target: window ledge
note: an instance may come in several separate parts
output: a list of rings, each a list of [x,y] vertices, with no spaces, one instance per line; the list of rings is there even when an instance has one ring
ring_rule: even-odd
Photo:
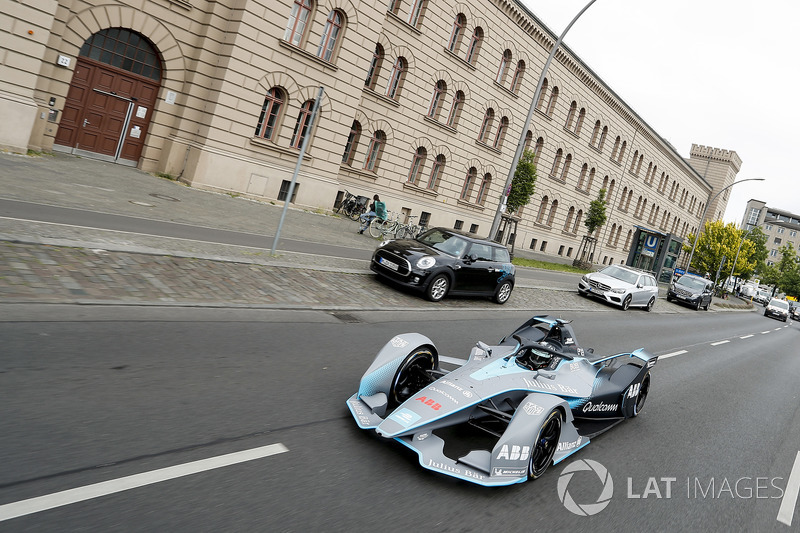
[[[372,96],[378,100],[389,105],[396,107],[400,107],[400,103],[396,100],[389,97],[381,94],[376,91],[365,86],[363,91]]]
[[[338,71],[338,67],[335,65],[322,59],[317,56],[282,39],[278,41],[282,47],[299,54],[324,68],[329,69],[335,72]]]
[[[362,169],[357,169],[349,165],[342,163],[340,166],[340,170],[345,172],[351,174],[374,181],[376,181],[378,177],[377,173],[372,172]]]
[[[435,119],[428,116],[429,115],[424,115],[423,120],[439,127],[448,131],[452,133],[457,133],[456,128],[447,125],[442,123]]]
[[[445,53],[453,59],[457,61],[462,65],[476,72],[477,67],[456,54],[445,47],[444,49]]]
[[[552,230],[552,226],[547,225],[540,222],[534,222],[534,226],[540,228],[547,230]]]
[[[502,150],[493,147],[480,140],[475,140],[476,144],[486,149],[499,155],[502,154]]]
[[[407,182],[403,182],[403,188],[410,191],[434,198],[438,197],[439,193],[433,190],[421,187],[417,185]]]
[[[404,27],[419,35],[422,35],[422,31],[419,28],[412,25],[398,15],[390,11],[387,11],[387,16]]]
[[[295,157],[299,154],[299,149],[288,148],[280,146],[273,142],[259,137],[252,137],[250,140],[250,144],[261,148],[265,148]],[[313,161],[313,157],[307,149],[304,156],[305,160]]]
[[[494,79],[493,83],[495,87],[501,90],[506,93],[510,96],[515,98],[519,98],[518,94],[515,93],[495,80]]]
[[[485,207],[485,206],[479,204],[473,203],[460,199],[457,200],[457,205],[475,210],[482,211],[484,211]]]

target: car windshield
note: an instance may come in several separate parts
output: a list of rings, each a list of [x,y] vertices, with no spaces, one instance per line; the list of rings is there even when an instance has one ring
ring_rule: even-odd
[[[681,285],[693,290],[701,291],[705,288],[706,282],[703,280],[684,276],[678,280],[677,284]]]
[[[467,241],[461,237],[438,229],[433,229],[420,236],[417,240],[422,243],[446,254],[456,257],[462,257],[468,245]]]
[[[789,306],[787,302],[780,300],[772,300],[769,305],[775,307],[782,308],[780,309],[788,310]]]
[[[629,284],[635,284],[638,278],[638,274],[615,266],[611,266],[603,269],[599,272]]]

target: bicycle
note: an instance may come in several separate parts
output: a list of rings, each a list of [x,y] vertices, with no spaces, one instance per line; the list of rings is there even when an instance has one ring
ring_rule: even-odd
[[[392,212],[391,211],[385,220],[376,217],[369,223],[369,233],[374,238],[380,238],[383,240],[387,238],[391,235],[393,239],[400,224],[399,219],[400,213],[395,214],[394,219],[391,219]]]
[[[345,196],[341,203],[334,210],[335,212],[344,214],[353,220],[358,220],[362,214],[366,213],[367,209],[368,198],[360,195],[354,195],[345,189]]]
[[[412,219],[417,218],[417,215],[408,215],[409,223],[399,224],[396,233],[396,238],[401,239],[407,238],[414,239],[428,229],[424,226],[411,222]]]

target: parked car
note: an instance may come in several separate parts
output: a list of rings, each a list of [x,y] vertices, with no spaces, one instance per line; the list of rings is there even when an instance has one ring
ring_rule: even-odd
[[[786,301],[773,298],[769,302],[765,308],[764,312],[764,316],[777,318],[787,322],[789,315],[789,305]]]
[[[610,265],[598,271],[584,275],[579,282],[578,287],[579,294],[592,296],[603,300],[609,303],[620,306],[623,310],[627,310],[630,306],[639,307],[644,307],[647,311],[651,310],[658,296],[658,286],[654,276],[650,273],[621,265]]]
[[[791,307],[790,312],[790,316],[791,318],[796,320],[800,320],[800,303],[795,302]]]
[[[696,310],[703,308],[707,311],[709,309],[713,296],[713,282],[705,278],[689,274],[685,274],[670,284],[666,298],[668,302],[674,301],[690,305]]]
[[[509,299],[515,283],[515,268],[512,264],[509,251],[505,246],[470,233],[444,228],[432,228],[414,239],[389,240],[382,242],[374,252],[370,267],[379,276],[406,287],[420,291],[431,301],[439,301],[449,294],[456,294],[491,297],[497,304],[503,304]]]
[[[756,291],[753,297],[753,301],[760,304],[765,306],[769,303],[771,299],[770,295],[766,292],[762,291]]]

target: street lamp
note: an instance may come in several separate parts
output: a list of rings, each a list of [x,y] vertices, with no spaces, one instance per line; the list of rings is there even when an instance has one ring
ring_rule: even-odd
[[[703,224],[709,205],[712,204],[721,193],[737,184],[749,181],[764,181],[764,178],[750,178],[735,182],[723,188],[713,197],[705,205],[701,216],[697,234],[694,240],[689,258],[686,266],[687,272],[690,270],[693,256],[699,236],[703,229]]]
[[[743,234],[742,238],[737,249],[737,252],[731,270],[731,274],[734,278],[734,292],[736,291],[738,284],[738,276],[735,275],[735,268],[738,261],[739,254],[743,243],[746,238],[755,227],[753,226]]]
[[[510,167],[507,179],[501,193],[502,194],[490,229],[489,235],[490,239],[496,238],[496,233],[499,227],[500,222],[505,205],[504,201],[512,183],[516,168],[522,155],[526,139],[526,135],[531,123],[533,114],[541,94],[544,80],[550,64],[565,35],[577,20],[596,0],[591,0],[584,7],[572,20],[564,30],[554,45],[546,61],[541,73],[529,110],[526,120],[523,126],[515,154]]]

